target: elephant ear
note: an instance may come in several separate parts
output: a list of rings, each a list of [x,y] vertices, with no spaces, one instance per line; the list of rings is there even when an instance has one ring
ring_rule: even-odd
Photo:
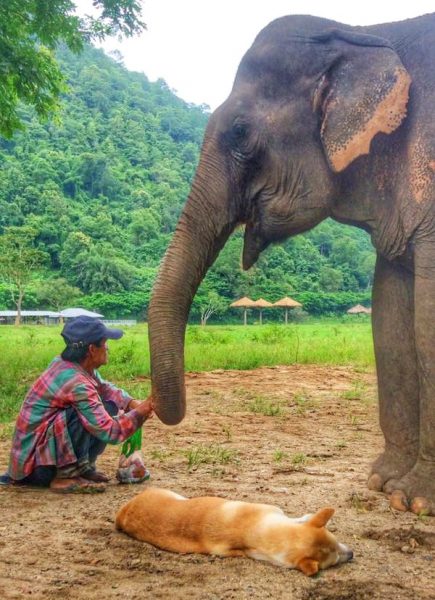
[[[359,156],[369,153],[370,144],[375,135],[380,132],[388,134],[394,131],[401,123],[405,117],[411,78],[394,50],[389,46],[388,42],[374,36],[334,30],[327,34],[328,40],[333,46],[334,59],[332,65],[322,78],[314,95],[314,105],[321,110],[322,120],[320,135],[329,162],[334,172],[340,172]]]

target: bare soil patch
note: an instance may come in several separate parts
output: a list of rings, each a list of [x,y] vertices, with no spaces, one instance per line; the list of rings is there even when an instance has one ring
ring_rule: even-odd
[[[188,374],[188,415],[180,425],[169,429],[154,418],[144,426],[144,454],[152,475],[151,483],[134,486],[119,485],[114,478],[105,494],[60,496],[45,490],[17,488],[0,489],[0,599],[103,599],[182,598],[211,600],[236,599],[364,600],[393,598],[400,600],[435,598],[435,520],[391,511],[386,498],[365,489],[369,465],[382,449],[382,436],[378,428],[375,375],[348,368],[297,365],[244,371],[221,371]],[[337,509],[330,526],[339,539],[354,548],[354,561],[309,579],[297,571],[287,570],[248,559],[171,554],[131,539],[114,529],[114,516],[118,508],[147,485],[166,487],[187,496],[210,495],[272,503],[281,507],[290,515],[298,516],[328,505]],[[99,467],[114,476],[120,448],[109,447],[101,459]],[[0,465],[6,466],[10,442],[0,442]]]

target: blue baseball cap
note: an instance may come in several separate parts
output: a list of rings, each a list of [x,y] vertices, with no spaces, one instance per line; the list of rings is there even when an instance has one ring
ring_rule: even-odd
[[[108,329],[103,322],[97,318],[86,316],[79,316],[73,319],[68,320],[63,329],[61,334],[67,344],[73,344],[86,345],[94,343],[102,339],[120,339],[124,333],[121,329]]]

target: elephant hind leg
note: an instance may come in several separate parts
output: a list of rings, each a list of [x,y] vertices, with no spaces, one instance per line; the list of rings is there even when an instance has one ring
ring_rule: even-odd
[[[414,278],[412,274],[399,265],[393,264],[378,255],[376,267],[373,294],[373,331],[378,383],[380,424],[385,440],[385,450],[373,464],[368,484],[371,489],[381,491],[389,480],[398,480],[411,470],[417,459],[419,444],[419,385],[414,333]]]

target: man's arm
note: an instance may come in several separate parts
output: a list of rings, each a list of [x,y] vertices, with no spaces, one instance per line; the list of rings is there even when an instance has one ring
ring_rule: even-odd
[[[95,377],[98,382],[98,390],[99,394],[103,401],[107,402],[108,401],[112,402],[120,409],[125,410],[131,410],[127,408],[132,398],[126,391],[118,387],[112,383],[103,379],[97,369],[94,373]]]
[[[98,394],[93,386],[88,385],[84,385],[76,389],[75,397],[73,405],[77,412],[80,420],[86,430],[99,439],[107,443],[117,444],[124,441],[134,433],[152,413],[153,409],[151,399],[141,402],[137,407],[113,419],[105,409]]]
[[[151,397],[144,401],[133,399],[126,391],[103,379],[98,371],[95,371],[95,376],[99,384],[99,392],[103,401],[110,401],[116,404],[118,407],[126,412],[137,408],[142,404],[144,405],[139,412],[146,419],[151,417],[153,412],[153,408],[151,400]]]

